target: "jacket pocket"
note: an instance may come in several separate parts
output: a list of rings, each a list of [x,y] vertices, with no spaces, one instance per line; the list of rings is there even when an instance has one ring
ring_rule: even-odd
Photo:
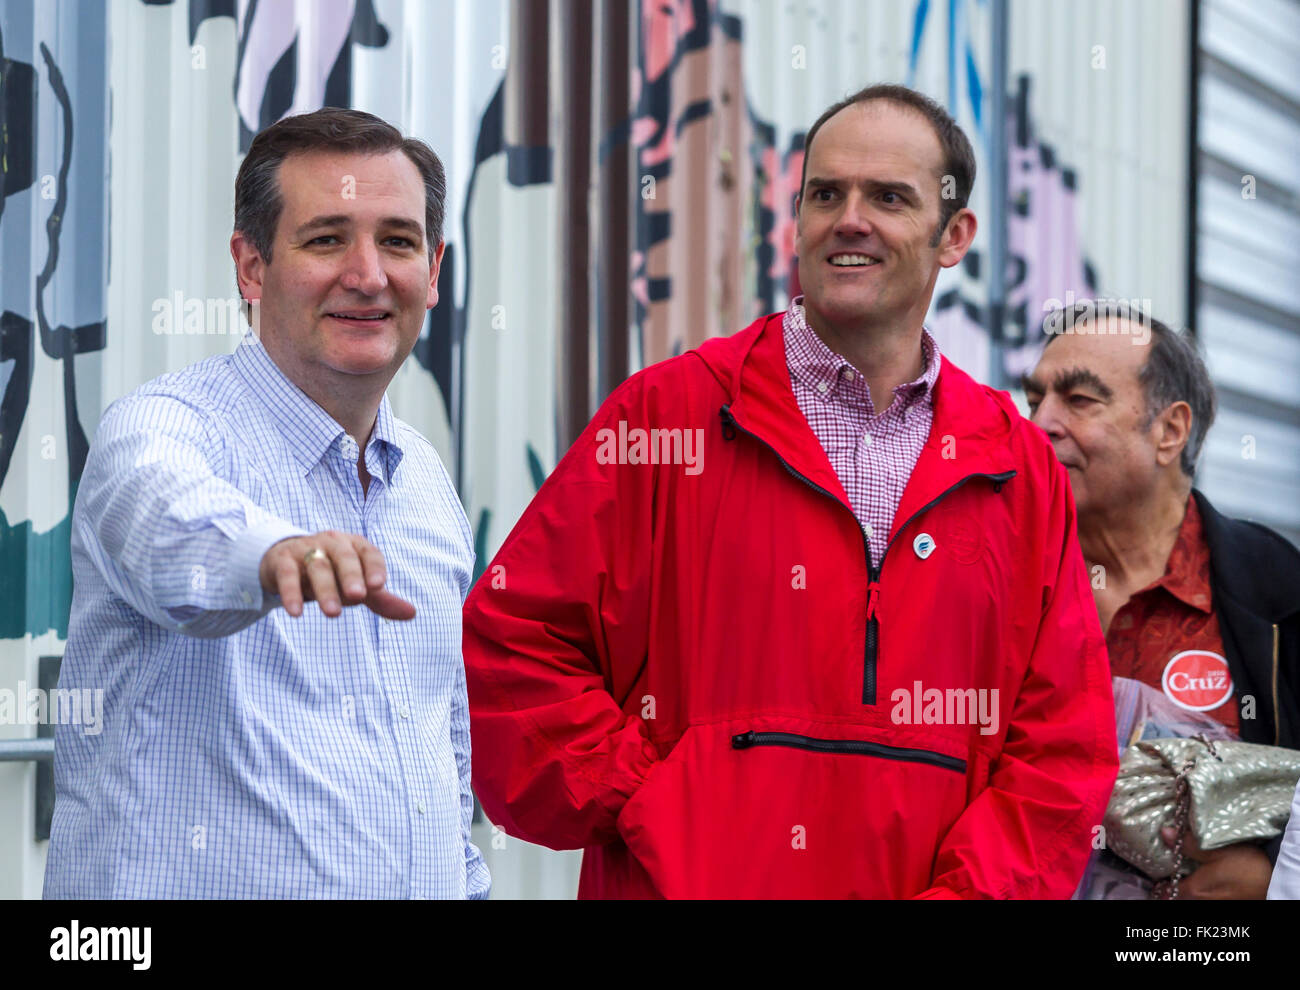
[[[923,746],[896,745],[889,732],[863,726],[819,723],[806,719],[756,717],[691,727],[623,808],[617,824],[629,850],[665,897],[780,898],[907,897],[928,888],[937,847],[966,804],[966,762],[960,756]]]
[[[965,773],[967,767],[964,759],[928,750],[893,746],[864,740],[848,739],[826,739],[785,732],[757,732],[749,730],[733,736],[731,742],[734,749],[746,749],[756,746],[770,745],[785,746],[817,752],[871,756],[908,762],[923,763]]]

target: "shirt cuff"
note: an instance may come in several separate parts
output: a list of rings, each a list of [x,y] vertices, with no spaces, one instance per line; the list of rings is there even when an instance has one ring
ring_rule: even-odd
[[[308,535],[305,531],[280,519],[265,519],[252,524],[235,540],[230,559],[230,587],[236,603],[233,607],[261,612],[279,603],[279,595],[264,593],[260,579],[260,563],[272,545],[286,538]]]
[[[485,900],[489,898],[491,886],[491,879],[489,869],[475,847],[471,846],[469,848],[474,849],[474,859],[467,864],[467,900]]]

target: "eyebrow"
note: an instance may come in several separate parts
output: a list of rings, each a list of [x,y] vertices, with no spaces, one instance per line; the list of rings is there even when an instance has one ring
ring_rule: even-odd
[[[321,228],[347,226],[351,224],[351,218],[343,214],[316,216],[302,225],[295,231],[295,237],[302,237],[311,231]],[[379,226],[390,229],[396,229],[411,232],[422,240],[423,230],[419,223],[408,218],[400,217],[387,217],[381,219]]]
[[[882,181],[874,180],[866,180],[863,185],[872,191],[883,192],[894,192],[915,200],[920,200],[919,191],[908,182],[897,180]],[[820,188],[837,188],[845,183],[841,180],[825,177],[814,176],[809,178],[806,184],[807,189],[811,191]]]
[[[1075,367],[1058,372],[1052,384],[1052,390],[1062,395],[1077,387],[1081,386],[1094,390],[1104,401],[1113,398],[1114,392],[1100,377],[1089,369]],[[1022,387],[1027,392],[1042,394],[1046,392],[1046,387],[1042,382],[1025,373],[1021,378]]]

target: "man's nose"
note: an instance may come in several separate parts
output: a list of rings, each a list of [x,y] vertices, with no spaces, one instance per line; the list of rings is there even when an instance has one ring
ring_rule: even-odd
[[[1042,399],[1030,417],[1031,421],[1046,433],[1053,440],[1064,438],[1066,434],[1062,415],[1061,402],[1053,395],[1049,394]]]
[[[834,230],[837,235],[846,236],[868,236],[873,230],[867,200],[855,190],[845,198],[844,206],[837,217]]]
[[[378,248],[372,241],[363,238],[355,242],[347,254],[345,261],[345,268],[341,281],[344,288],[368,295],[376,295],[386,287],[387,279]]]

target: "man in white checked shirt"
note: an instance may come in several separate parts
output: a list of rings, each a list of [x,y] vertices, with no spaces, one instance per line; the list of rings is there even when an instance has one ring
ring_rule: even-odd
[[[78,491],[73,523],[74,600],[60,687],[104,690],[103,730],[95,736],[64,726],[56,734],[56,800],[44,895],[57,898],[169,897],[487,897],[489,874],[469,835],[473,803],[460,611],[473,571],[472,537],[455,491],[428,441],[394,416],[384,391],[417,339],[426,311],[437,303],[445,178],[434,152],[366,113],[333,109],[285,119],[257,136],[237,177],[233,253],[241,292],[261,328],[235,350],[154,380],[111,406],[102,419]]]

